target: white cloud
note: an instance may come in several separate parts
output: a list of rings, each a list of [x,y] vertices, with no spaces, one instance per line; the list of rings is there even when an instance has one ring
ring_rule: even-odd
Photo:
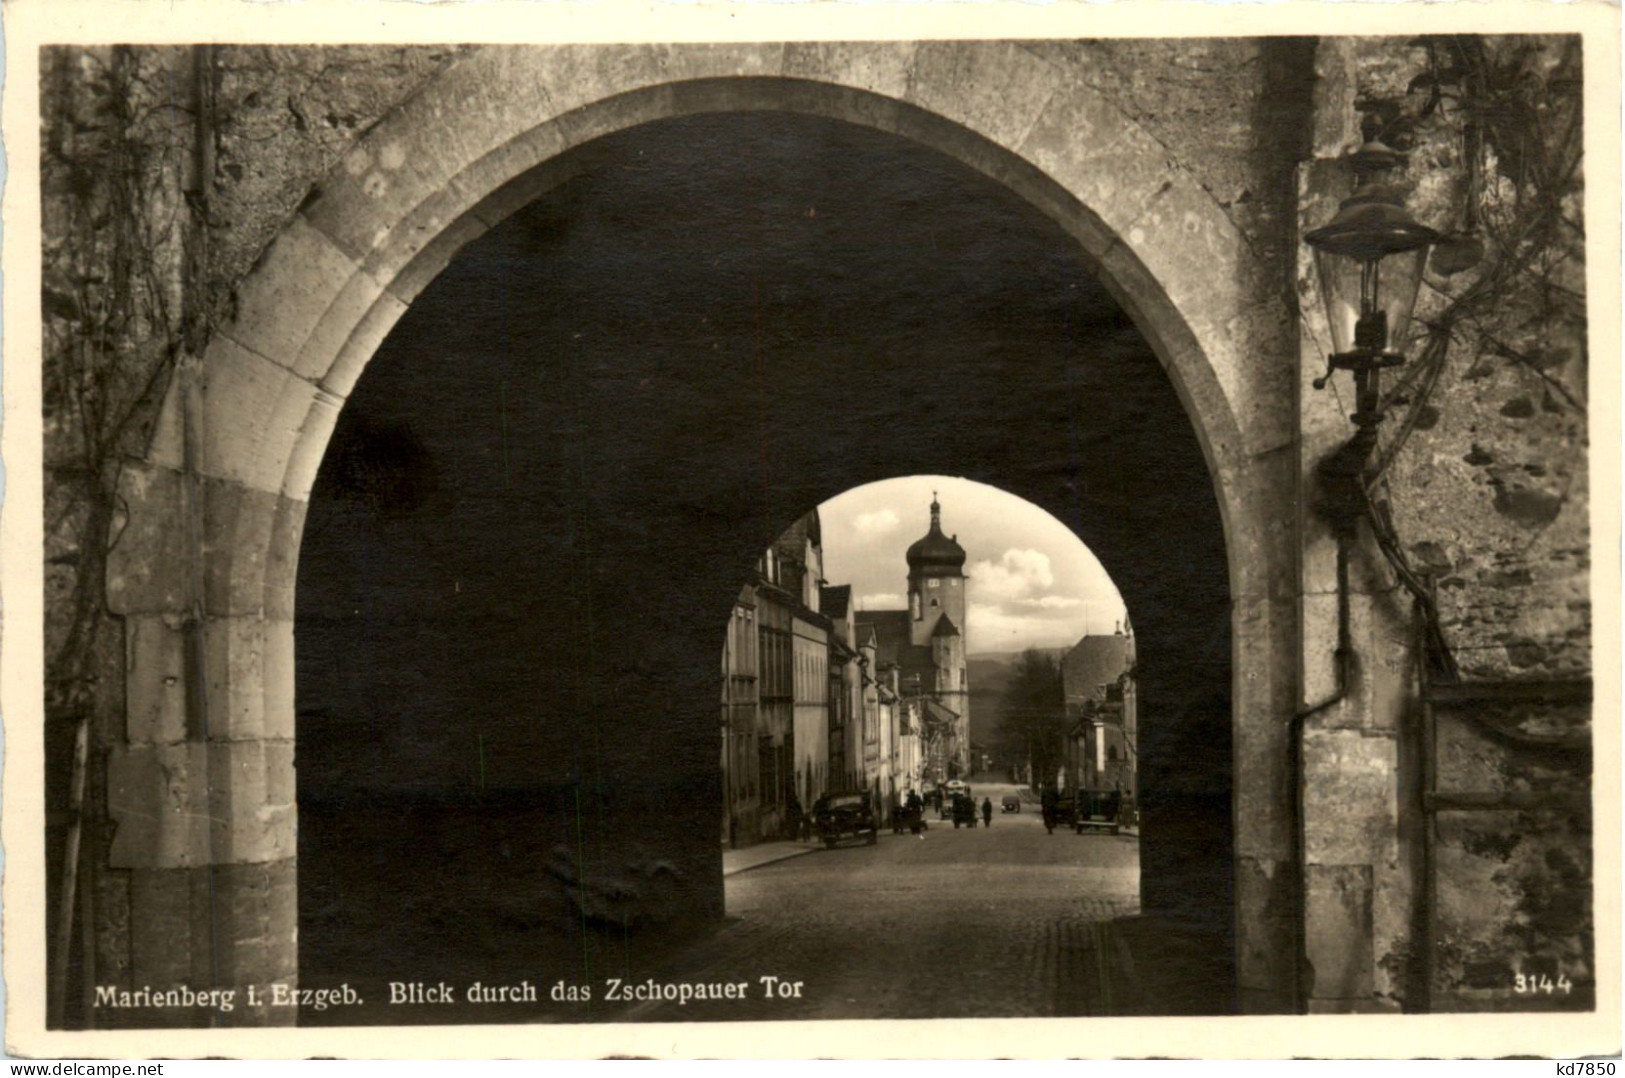
[[[1048,610],[1057,610],[1074,608],[1083,604],[1084,600],[1076,597],[1057,595],[1047,595],[1037,598],[1024,598],[1016,601],[1022,606],[1038,608]]]
[[[896,529],[901,522],[897,513],[891,509],[887,508],[870,512],[862,513],[853,518],[853,527],[860,533],[866,535],[881,535]]]
[[[998,562],[978,561],[971,566],[970,572],[976,592],[982,599],[1009,600],[1022,599],[1053,585],[1054,579],[1049,556],[1037,550],[1012,548],[1006,550]]]
[[[903,595],[896,593],[872,593],[858,596],[858,609],[866,610],[903,609],[906,605],[906,600]]]

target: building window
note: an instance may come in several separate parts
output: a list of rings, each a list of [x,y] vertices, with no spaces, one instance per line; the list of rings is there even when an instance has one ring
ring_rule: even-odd
[[[914,619],[918,621],[921,617],[920,597],[917,592],[910,592],[910,598],[911,612]]]
[[[932,608],[939,608],[939,603],[937,599],[933,598],[930,604]]]
[[[928,587],[934,589],[940,587],[940,580],[933,578],[927,581]]]

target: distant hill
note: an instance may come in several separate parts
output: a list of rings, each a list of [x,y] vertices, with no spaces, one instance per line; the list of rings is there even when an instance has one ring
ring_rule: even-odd
[[[992,746],[996,739],[1000,701],[1017,661],[1025,649],[1019,651],[971,654],[967,660],[967,675],[970,687],[971,737],[973,742]],[[1063,647],[1034,649],[1060,660],[1069,649]]]
[[[1074,645],[1069,645],[1061,647],[1029,649],[1024,648],[1011,651],[999,652],[981,652],[973,653],[968,656],[968,662],[974,664],[978,662],[1007,666],[1013,665],[1026,650],[1033,650],[1058,658],[1064,655]]]

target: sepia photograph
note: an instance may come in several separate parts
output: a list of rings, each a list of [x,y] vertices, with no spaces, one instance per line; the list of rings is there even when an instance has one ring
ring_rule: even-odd
[[[8,50],[5,401],[6,976],[11,1054],[84,1056],[104,1033],[176,1055],[347,1055],[344,1030],[391,1026],[460,1056],[530,1027],[506,1054],[1147,1055],[1223,1053],[1104,1038],[1123,1019],[1161,1019],[1181,1036],[1265,1016],[1283,1038],[1328,1015],[1375,1022],[1348,1052],[1403,1053],[1413,1032],[1447,1055],[1619,1051],[1618,8],[1518,7],[1519,19],[1303,18],[1308,5],[1181,37],[1161,18],[1035,32],[798,34],[636,41],[561,33],[516,40],[415,16],[385,32],[244,17],[238,36],[173,13],[100,28],[28,4]],[[933,1040],[925,1019],[1028,1019],[1001,1040]],[[634,1050],[642,1026],[703,1038]],[[816,1045],[856,1020],[871,1038]]]

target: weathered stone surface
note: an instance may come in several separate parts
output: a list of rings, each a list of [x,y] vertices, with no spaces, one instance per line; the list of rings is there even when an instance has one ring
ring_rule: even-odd
[[[913,42],[795,42],[785,45],[782,70],[786,77],[836,83],[894,98],[902,98],[906,94],[918,44]]]
[[[216,337],[205,360],[207,372],[202,388],[202,472],[212,477],[229,479],[261,491],[280,492],[285,481],[289,459],[319,392],[314,382],[234,343],[228,336]]]
[[[294,611],[294,595],[300,542],[307,511],[307,502],[284,497],[277,500],[271,519],[269,548],[266,552],[264,587],[261,610],[266,617],[292,621]]]
[[[1312,719],[1304,737],[1306,856],[1311,865],[1366,865],[1391,862],[1397,857],[1396,812],[1397,751],[1394,738],[1348,729],[1323,729]]]
[[[1319,715],[1321,725],[1393,732],[1403,723],[1415,685],[1415,631],[1405,599],[1391,592],[1372,595],[1354,593],[1348,601],[1352,653],[1348,662],[1344,702]],[[1332,697],[1339,687],[1337,610],[1338,598],[1335,592],[1305,596],[1302,608],[1304,706],[1314,706]]]
[[[127,717],[125,735],[131,743],[180,742],[186,739],[186,636],[181,615],[129,616],[125,621],[129,677],[126,695]]]
[[[1295,568],[1299,530],[1295,514],[1270,510],[1273,500],[1284,491],[1294,490],[1299,470],[1295,450],[1290,446],[1249,459],[1245,465],[1221,473],[1222,481],[1235,486],[1232,516],[1226,519],[1226,535],[1232,569],[1231,592],[1238,602],[1249,599],[1290,599],[1295,602],[1299,592],[1299,580]]]
[[[192,884],[191,873],[182,869],[137,869],[129,874],[131,986],[163,986],[185,984],[192,981],[193,966],[190,943],[193,932]]]
[[[279,496],[226,480],[212,480],[205,485],[206,508],[203,609],[211,615],[256,614],[265,607],[266,564],[273,520],[280,504]]]
[[[1047,100],[1018,148],[1018,152],[1074,195],[1085,208],[1105,221],[1108,235],[1123,236],[1159,190],[1180,178],[1178,167],[1163,148],[1093,89],[1071,82]],[[1097,256],[1102,248],[1085,249]]]
[[[128,464],[121,474],[120,492],[128,509],[128,516],[108,554],[107,587],[109,609],[118,614],[179,612],[186,609],[190,586],[187,576],[183,475],[173,470],[141,464]]]
[[[1296,631],[1296,608],[1292,599],[1239,601],[1235,608],[1235,712],[1270,720],[1235,724],[1233,751],[1237,776],[1246,776],[1235,784],[1233,795],[1235,819],[1247,822],[1236,829],[1236,854],[1266,861],[1286,859],[1291,845],[1293,790],[1289,762],[1290,717],[1296,705],[1291,678],[1282,667],[1282,655],[1289,653]]]
[[[319,390],[312,401],[290,455],[281,490],[286,498],[302,502],[307,500],[338,417],[343,402]]]
[[[291,858],[257,864],[183,868],[136,869],[130,873],[132,963],[129,986],[233,990],[231,1010],[206,1012],[172,1008],[101,1012],[106,1023],[128,1027],[292,1025],[297,1018],[295,1007],[270,1008],[267,999],[271,983],[297,984],[296,862]],[[247,987],[254,986],[262,1000],[257,1007],[247,1004]]]
[[[317,183],[380,118],[411,97],[469,49],[455,46],[240,45],[215,47],[217,114],[216,168],[210,187],[210,214],[223,225],[215,231],[211,247],[220,294],[226,293],[247,274]]]
[[[348,397],[368,362],[389,331],[405,312],[407,303],[394,294],[386,292],[358,321],[336,353],[321,381],[320,388],[333,397],[340,400]]]
[[[784,46],[778,43],[754,44],[656,43],[644,45],[601,47],[572,45],[526,52],[524,58],[545,82],[553,109],[562,114],[635,88],[701,79],[779,75],[782,69]]]
[[[1439,965],[1433,991],[1456,1006],[1490,1005],[1513,996],[1532,1009],[1587,1009],[1594,1005],[1596,961],[1593,949],[1593,877],[1589,827],[1566,813],[1532,812],[1509,814],[1448,814],[1440,819],[1439,866],[1448,885],[1441,889],[1438,915]],[[1535,979],[1537,987],[1518,993],[1518,975]],[[1554,986],[1549,992],[1539,987],[1541,977]],[[1562,977],[1571,987],[1556,987]]]
[[[357,307],[363,309],[382,289],[376,283],[358,279],[356,264],[328,238],[297,215],[267,249],[259,268],[239,291],[236,317],[225,332],[238,344],[308,379],[317,379],[325,372],[310,365],[327,359],[335,343],[319,334],[322,326],[336,327],[354,319]],[[302,352],[312,357],[301,364]]]
[[[1055,74],[1046,62],[1010,42],[989,42],[968,50],[952,42],[922,42],[916,47],[905,100],[960,123],[1006,148],[1020,146],[1056,86]]]
[[[1289,986],[1293,985],[1295,957],[1294,934],[1299,888],[1294,863],[1281,859],[1261,859],[1243,855],[1235,858],[1237,923],[1249,926],[1249,931],[1238,934],[1236,974],[1239,988],[1245,993],[1251,989],[1262,997],[1254,1011],[1277,1011],[1291,1009]]]
[[[257,741],[188,743],[115,747],[109,758],[109,814],[117,825],[109,862],[112,868],[180,868],[214,864],[267,861],[294,856],[295,808],[292,799],[292,743]]]
[[[499,220],[534,199],[538,192],[523,179],[507,180],[511,163],[502,160],[514,143],[466,169],[457,179],[478,191],[494,181],[505,185],[450,222],[441,222],[441,215],[456,210],[479,196],[450,192],[431,206],[422,207],[399,226],[400,242],[390,250],[391,262],[399,261],[399,269],[392,278],[387,294],[355,325],[324,378],[324,385],[340,388],[346,396],[359,373],[407,305],[439,274],[463,246],[482,235],[494,220]]]
[[[207,619],[203,634],[209,739],[229,741],[293,737],[293,622],[252,615]]]
[[[1373,880],[1369,864],[1311,864],[1306,868],[1306,947],[1312,978],[1310,994],[1315,1001],[1336,1001],[1342,1004],[1373,1000],[1372,910]]]

